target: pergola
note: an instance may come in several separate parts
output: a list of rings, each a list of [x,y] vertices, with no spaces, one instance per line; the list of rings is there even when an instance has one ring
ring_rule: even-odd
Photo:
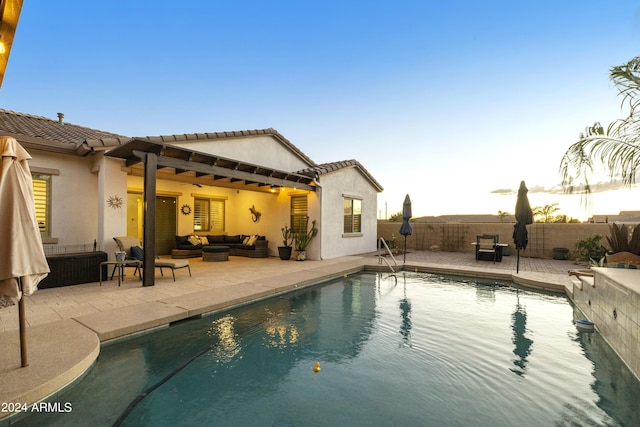
[[[155,261],[156,183],[159,171],[164,176],[172,176],[177,180],[191,180],[214,186],[239,186],[257,191],[264,189],[287,187],[311,191],[315,191],[314,178],[307,175],[278,170],[192,150],[174,145],[159,143],[144,138],[136,138],[107,152],[107,156],[123,159],[127,168],[141,164],[144,182],[143,243],[144,249],[143,286],[153,286],[155,282]]]

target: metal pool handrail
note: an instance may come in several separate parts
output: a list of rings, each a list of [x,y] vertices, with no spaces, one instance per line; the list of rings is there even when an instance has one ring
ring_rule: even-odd
[[[394,265],[397,267],[398,265],[396,260],[388,246],[385,240],[381,236],[380,241],[381,244],[380,247],[384,246],[384,247],[389,255],[393,261]],[[388,259],[384,258],[380,252],[378,252],[378,263],[381,264],[383,260],[384,261],[390,269],[391,271],[395,273],[395,270],[387,260]]]

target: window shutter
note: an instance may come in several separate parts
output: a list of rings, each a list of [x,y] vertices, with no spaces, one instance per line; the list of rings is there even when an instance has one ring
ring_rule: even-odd
[[[224,200],[218,200],[214,199],[210,201],[210,209],[211,213],[210,222],[211,226],[210,231],[224,232],[225,216],[225,204]]]
[[[50,201],[49,202],[50,194],[50,177],[45,175],[34,175],[32,178],[33,187],[35,202],[36,217],[41,235],[43,236],[50,237],[50,224],[49,215],[50,207],[49,209]]]
[[[209,221],[210,217],[209,212],[209,199],[200,199],[196,198],[194,201],[194,231],[209,231]]]
[[[295,232],[306,231],[305,227],[307,222],[308,210],[307,196],[291,196],[291,220],[290,218],[291,229]]]

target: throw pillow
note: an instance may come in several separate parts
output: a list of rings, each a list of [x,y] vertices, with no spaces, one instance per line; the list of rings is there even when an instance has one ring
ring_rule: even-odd
[[[194,235],[190,235],[188,239],[189,243],[190,243],[195,246],[199,245],[201,243],[199,237]]]
[[[244,246],[245,245],[249,245],[250,236],[246,236],[243,241]]]
[[[251,235],[247,243],[246,244],[250,246],[254,245],[256,241],[258,236],[256,235]]]
[[[142,247],[134,246],[130,248],[131,259],[132,258],[138,260],[143,261],[144,257],[143,251]]]
[[[200,236],[200,243],[203,245],[208,245],[209,243],[207,237],[203,236]]]

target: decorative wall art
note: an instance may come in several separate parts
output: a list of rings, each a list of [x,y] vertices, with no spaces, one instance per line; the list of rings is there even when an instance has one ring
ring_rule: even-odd
[[[186,216],[190,214],[192,210],[191,207],[187,204],[186,204],[181,207],[181,213]]]
[[[257,222],[256,223],[260,221],[261,213],[256,210],[254,205],[253,204],[251,208],[249,208],[249,209],[251,213],[253,222]]]
[[[116,195],[108,197],[107,202],[108,206],[114,209],[118,209],[122,207],[123,205],[123,199],[120,197]]]

